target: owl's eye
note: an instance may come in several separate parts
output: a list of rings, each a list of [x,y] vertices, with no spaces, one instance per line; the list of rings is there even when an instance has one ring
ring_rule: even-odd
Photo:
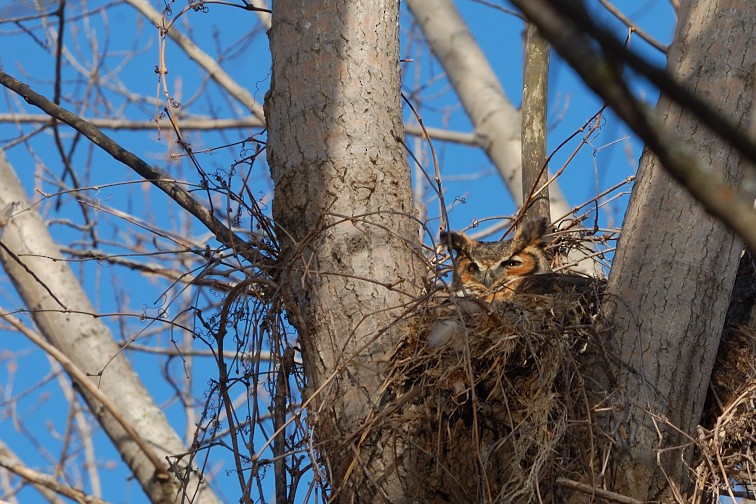
[[[501,263],[501,267],[507,268],[512,267],[520,266],[522,263],[522,261],[518,259],[512,258],[507,260],[506,260]]]
[[[471,262],[467,267],[467,271],[470,273],[477,273],[479,270],[479,268],[477,264]]]

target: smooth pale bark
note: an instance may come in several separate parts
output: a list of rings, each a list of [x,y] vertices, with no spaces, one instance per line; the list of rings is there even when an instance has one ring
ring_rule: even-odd
[[[186,447],[149,394],[114,340],[112,334],[102,320],[95,317],[97,313],[49,233],[41,218],[31,206],[21,185],[6,158],[4,152],[0,150],[0,208],[12,202],[22,202],[15,214],[3,228],[2,243],[19,258],[23,266],[4,251],[0,251],[0,261],[32,317],[37,328],[51,344],[59,350],[81,370],[88,374],[99,390],[116,405],[121,415],[152,448],[160,461],[165,465],[165,457],[186,452]],[[156,476],[156,467],[112,415],[84,389],[80,387],[79,391],[86,400],[91,410],[152,502],[159,503],[172,503],[180,492],[178,483],[173,477],[162,483]],[[211,503],[219,502],[207,485],[203,485],[194,502]],[[189,475],[187,493],[193,496],[199,483],[193,471]]]
[[[683,459],[677,449],[660,455],[663,473],[658,465],[659,429],[665,436],[663,447],[673,446],[681,439],[657,417],[656,424],[648,411],[661,415],[689,434],[699,421],[742,246],[738,239],[689,195],[687,191],[667,175],[651,152],[644,152],[610,277],[609,291],[619,299],[613,312],[614,332],[620,346],[621,359],[631,367],[620,374],[628,403],[621,426],[628,434],[626,452],[614,458],[615,489],[640,499],[670,498],[672,490],[666,477],[684,488],[689,475],[685,463],[693,454],[689,449]],[[703,0],[683,3],[675,40],[670,49],[667,70],[678,80],[745,129],[753,128],[756,48],[756,3],[732,0]],[[656,107],[668,128],[692,147],[706,164],[737,186],[748,168],[731,147],[664,96]]]
[[[390,434],[381,442],[375,440],[386,433],[373,433],[363,439],[365,419],[380,412],[378,392],[387,363],[381,360],[400,335],[396,319],[403,306],[420,293],[419,282],[426,270],[420,262],[409,172],[403,149],[398,54],[398,2],[365,0],[284,0],[273,2],[273,27],[269,33],[273,64],[271,89],[264,104],[269,125],[267,152],[275,187],[273,210],[283,254],[280,285],[287,289],[288,313],[298,329],[308,383],[307,396],[311,401],[308,413],[328,469],[329,481],[340,502],[411,502],[413,480],[406,478],[402,440]]]

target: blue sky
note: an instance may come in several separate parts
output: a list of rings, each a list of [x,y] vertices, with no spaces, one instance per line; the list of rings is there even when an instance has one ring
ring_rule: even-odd
[[[609,112],[598,130],[561,176],[559,183],[570,204],[575,205],[590,199],[600,190],[607,188],[634,174],[642,147],[630,134],[625,126]],[[458,8],[473,31],[500,78],[506,93],[515,106],[519,107],[521,98],[522,56],[521,48],[522,22],[510,15],[494,11],[489,7],[473,2],[457,2]],[[576,77],[572,70],[552,51],[549,97],[549,123],[551,127],[548,143],[549,153],[599,110],[601,103]],[[448,180],[445,185],[449,196],[466,195],[467,204],[456,209],[452,214],[452,227],[468,226],[472,220],[487,216],[512,213],[516,208],[496,174],[492,174],[475,182],[467,180],[457,183]],[[665,44],[671,42],[674,23],[672,8],[665,2],[615,2],[616,6],[649,33]],[[490,165],[481,152],[449,158],[446,174],[453,175],[490,170]],[[550,167],[552,171],[561,167],[583,136],[578,134],[575,139],[560,150],[555,156]],[[651,48],[636,35],[630,40],[633,48],[663,64],[662,54]],[[602,225],[620,226],[625,198],[607,214],[602,215]],[[637,94],[654,103],[658,94],[643,81],[636,79],[633,84]],[[597,14],[624,37],[627,31],[619,22],[600,8],[594,5]],[[452,124],[466,131],[471,129],[461,109]]]
[[[76,62],[85,68],[97,67],[107,77],[104,95],[114,106],[99,105],[97,111],[83,110],[83,115],[147,121],[154,116],[155,106],[131,100],[122,90],[149,97],[159,96],[154,68],[158,61],[157,31],[125,4],[91,15],[88,25],[70,25],[65,36]],[[0,437],[29,465],[45,472],[55,460],[44,455],[45,449],[55,455],[68,411],[47,359],[18,334],[0,330],[0,388],[6,398],[22,391],[28,392],[12,405],[6,400],[0,418]],[[213,56],[219,47],[230,48],[222,66],[261,103],[270,81],[268,41],[254,13],[215,5],[206,13],[187,13],[176,25]],[[451,227],[461,228],[486,217],[511,215],[516,209],[494,168],[480,150],[436,141],[441,161],[446,201],[465,200],[451,211]],[[601,125],[558,181],[571,204],[578,204],[634,174],[642,147],[624,126],[608,112]],[[84,143],[75,150],[74,163],[87,169],[81,172],[82,185],[101,186],[88,194],[101,203],[166,226],[178,225],[180,210],[157,191],[138,181],[136,174]],[[468,0],[455,2],[492,64],[512,102],[519,107],[522,83],[522,22],[514,16],[477,2]],[[89,262],[72,265],[100,311],[157,314],[166,304],[160,293],[168,286],[118,267]],[[554,54],[550,79],[550,151],[592,117],[602,105]],[[188,58],[169,41],[167,53],[169,72],[167,80],[184,113],[234,118],[240,108],[214,87]],[[13,24],[0,24],[0,66],[45,96],[52,97],[53,59],[42,38],[36,41]],[[63,172],[49,131],[9,150],[7,155],[31,195],[35,187],[53,193],[52,177]],[[196,174],[188,163],[171,161],[172,133],[165,127],[159,136],[155,130],[107,131],[126,148],[179,177],[196,182]],[[472,133],[471,126],[447,81],[440,79],[424,91],[421,112],[426,125]],[[120,459],[102,433],[95,434],[98,460],[102,462],[104,497],[115,502],[146,502],[136,482],[128,482]],[[161,367],[180,376],[181,364],[162,357],[137,352],[130,355],[136,369],[183,433],[184,426],[179,404],[169,401],[174,392],[161,377]],[[674,14],[668,2],[625,0],[615,2],[616,7],[666,45],[673,36]],[[248,137],[251,130],[194,133],[187,135],[195,150],[226,145]],[[100,211],[101,237],[115,242],[102,248],[121,252],[116,242],[133,233],[128,223]],[[79,110],[78,101],[88,90],[80,74],[69,64],[64,70],[64,100],[68,109]],[[228,171],[232,162],[240,156],[239,147],[229,147],[198,156],[205,171]],[[39,205],[46,219],[82,220],[76,201],[65,195],[58,210],[52,198]],[[411,55],[415,61],[402,66],[410,86],[409,76],[419,73],[423,80],[442,71],[426,51]],[[272,187],[262,157],[250,176],[253,194],[269,207]],[[118,338],[131,338],[147,327],[134,318],[106,320]],[[627,199],[625,195],[599,214],[601,226],[619,227]],[[218,486],[229,501],[236,501],[235,478],[226,475],[228,460],[221,457]],[[39,113],[6,91],[0,101],[0,113]],[[22,307],[4,276],[0,282],[0,309],[13,310]],[[50,230],[62,244],[85,239],[85,235],[73,228],[53,223]],[[209,362],[197,362],[193,381],[199,398],[213,372]],[[663,65],[663,56],[633,35],[632,47]],[[5,146],[20,134],[13,124],[0,124],[0,146]],[[597,4],[590,2],[597,15],[624,37],[626,30]],[[554,157],[552,169],[561,166],[582,137],[578,136]],[[2,0],[0,10],[4,16],[24,14],[18,10],[30,4]],[[655,103],[655,91],[637,78],[632,83],[637,94]],[[405,49],[412,17],[402,8],[402,36]],[[145,342],[166,345],[169,331],[150,336]],[[107,57],[95,60],[88,44],[94,41]],[[33,502],[38,495],[28,489],[19,494],[20,502]],[[69,18],[81,13],[80,3],[70,1]],[[428,215],[438,216],[437,201],[428,201]],[[28,21],[22,26],[39,34],[38,22]],[[194,222],[191,231],[198,237],[205,232]],[[40,449],[26,432],[50,447]],[[26,134],[34,128],[28,124],[21,129]],[[71,130],[65,130],[66,142],[70,142]],[[11,410],[24,422],[14,421]],[[157,9],[164,3],[151,1]]]

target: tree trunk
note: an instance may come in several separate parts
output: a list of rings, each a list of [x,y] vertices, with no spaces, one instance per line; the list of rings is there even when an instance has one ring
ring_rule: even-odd
[[[268,123],[268,158],[276,188],[273,210],[282,247],[281,283],[287,290],[288,310],[298,330],[308,384],[309,414],[334,492],[342,502],[405,502],[412,482],[404,476],[401,442],[376,446],[371,436],[363,437],[366,420],[378,411],[379,388],[383,381],[381,357],[396,343],[400,328],[396,321],[404,306],[420,293],[419,282],[425,272],[417,242],[418,224],[415,220],[409,173],[404,153],[398,56],[398,3],[345,0],[290,0],[273,2],[273,27],[269,33],[273,65],[271,89],[265,103]]]
[[[676,449],[659,453],[659,449],[677,446],[682,439],[667,423],[691,434],[701,414],[742,246],[732,233],[694,201],[687,191],[665,173],[655,157],[647,150],[642,158],[609,282],[609,292],[618,299],[611,315],[622,359],[627,365],[620,375],[628,405],[616,427],[625,434],[626,452],[615,458],[616,490],[640,499],[669,498],[677,488],[684,489],[688,480],[686,463],[691,461],[692,450],[687,450],[682,458]],[[700,0],[682,4],[677,32],[668,57],[668,72],[746,130],[752,124],[756,71],[756,46],[755,41],[756,3],[731,0]],[[697,152],[700,158],[736,186],[741,180],[747,164],[724,142],[666,97],[662,97],[657,108],[666,125]]]

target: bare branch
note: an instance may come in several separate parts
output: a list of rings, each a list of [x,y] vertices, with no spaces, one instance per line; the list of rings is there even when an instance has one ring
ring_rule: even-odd
[[[51,490],[78,503],[95,504],[106,504],[106,502],[92,495],[87,495],[83,491],[61,483],[57,481],[55,477],[32,470],[21,463],[4,445],[0,445],[0,466],[9,471],[17,475],[26,481],[36,486]]]
[[[265,128],[264,122],[253,116],[247,116],[236,119],[219,119],[194,117],[180,118],[181,130],[214,131],[229,129]],[[436,140],[466,145],[479,146],[482,142],[478,134],[439,128],[425,127],[425,131],[418,124],[405,124],[406,134],[422,137],[427,136]],[[152,121],[138,121],[123,119],[91,118],[82,118],[99,129],[126,130],[156,130],[156,124]],[[53,121],[48,115],[36,114],[30,114],[0,113],[0,123],[6,123],[50,125]]]
[[[596,86],[618,71],[618,61],[628,64],[658,87],[668,98],[677,103],[695,116],[711,129],[715,134],[735,147],[752,163],[756,163],[756,143],[742,128],[720,113],[711,105],[671,77],[667,72],[653,65],[630,49],[607,30],[595,24],[591,16],[582,8],[574,8],[572,3],[566,6],[564,2],[548,0],[527,3],[527,7],[519,6],[526,3],[521,0],[514,2],[527,16],[532,15],[551,24],[551,34],[548,38],[556,48],[558,38],[562,49],[557,49],[593,90],[606,99]],[[606,57],[597,54],[585,36],[599,43]],[[554,16],[569,20],[568,24],[563,23],[562,30],[555,31]],[[567,55],[562,50],[574,51]],[[592,76],[587,70],[593,70]],[[615,87],[613,91],[620,91]]]
[[[669,133],[661,120],[648,105],[639,101],[630,91],[616,68],[616,63],[599,54],[577,25],[565,22],[566,13],[562,12],[549,0],[513,0],[514,4],[532,20],[560,54],[580,75],[589,86],[608,103],[618,115],[640,136],[659,158],[669,173],[689,190],[692,195],[712,214],[719,218],[732,229],[751,247],[756,248],[756,213],[747,197],[726,183],[719,174],[706,169],[699,158],[682,142]],[[747,136],[738,131],[736,137],[742,141],[730,136],[730,131],[718,131],[725,134],[750,159],[756,159],[756,151],[751,153]],[[678,91],[685,88],[665,77],[668,89]],[[707,123],[713,128],[717,125],[724,128],[725,118]],[[705,106],[699,110],[711,111],[711,107]],[[692,96],[686,90],[684,96]],[[675,94],[671,99],[680,99]],[[701,115],[709,117],[708,112]]]
[[[211,78],[241,103],[257,118],[264,121],[264,113],[261,106],[247,90],[236,83],[220,66],[215,59],[203,51],[189,38],[172,26],[167,34],[187,55],[205,69]],[[145,0],[125,0],[145,16],[157,27],[161,28],[165,27],[163,16]]]
[[[0,316],[15,329],[23,334],[58,362],[80,387],[85,390],[100,402],[140,448],[156,469],[156,477],[160,479],[168,479],[168,475],[165,463],[157,456],[152,448],[123,416],[120,410],[90,379],[86,374],[58,349],[44,340],[41,336],[27,327],[18,319],[7,313]]]
[[[607,0],[599,0],[602,5],[613,15],[628,27],[631,33],[635,33],[642,39],[661,52],[667,54],[667,47],[663,44],[654,38],[633,22],[611,3]]]
[[[565,478],[557,478],[556,482],[557,485],[572,489],[588,495],[592,495],[604,499],[623,504],[642,504],[642,502],[636,499],[599,488]]]
[[[83,134],[93,142],[117,160],[130,167],[146,180],[152,183],[202,222],[216,237],[219,241],[235,249],[247,249],[247,242],[227,227],[219,220],[203,205],[197,201],[166,174],[159,170],[150,166],[140,158],[120,145],[91,124],[78,116],[58,106],[35,92],[27,85],[17,80],[0,70],[0,83],[20,95],[29,103],[41,109],[53,117],[59,119]]]
[[[27,479],[18,471],[13,468],[23,467],[26,469],[23,462],[4,442],[0,441],[0,466],[7,470],[0,473],[0,481],[2,481],[6,496],[7,495],[17,490],[10,485],[10,478],[6,477],[12,474],[16,474],[22,478]],[[34,483],[32,480],[31,484],[52,504],[64,504],[62,499],[58,498],[55,492],[42,483]]]
[[[542,187],[548,177],[546,159],[547,105],[549,65],[549,44],[538,32],[537,28],[532,24],[528,24],[526,33],[523,95],[521,112],[522,190],[525,196],[524,209],[528,219],[536,221],[544,218],[551,222],[548,187]]]

